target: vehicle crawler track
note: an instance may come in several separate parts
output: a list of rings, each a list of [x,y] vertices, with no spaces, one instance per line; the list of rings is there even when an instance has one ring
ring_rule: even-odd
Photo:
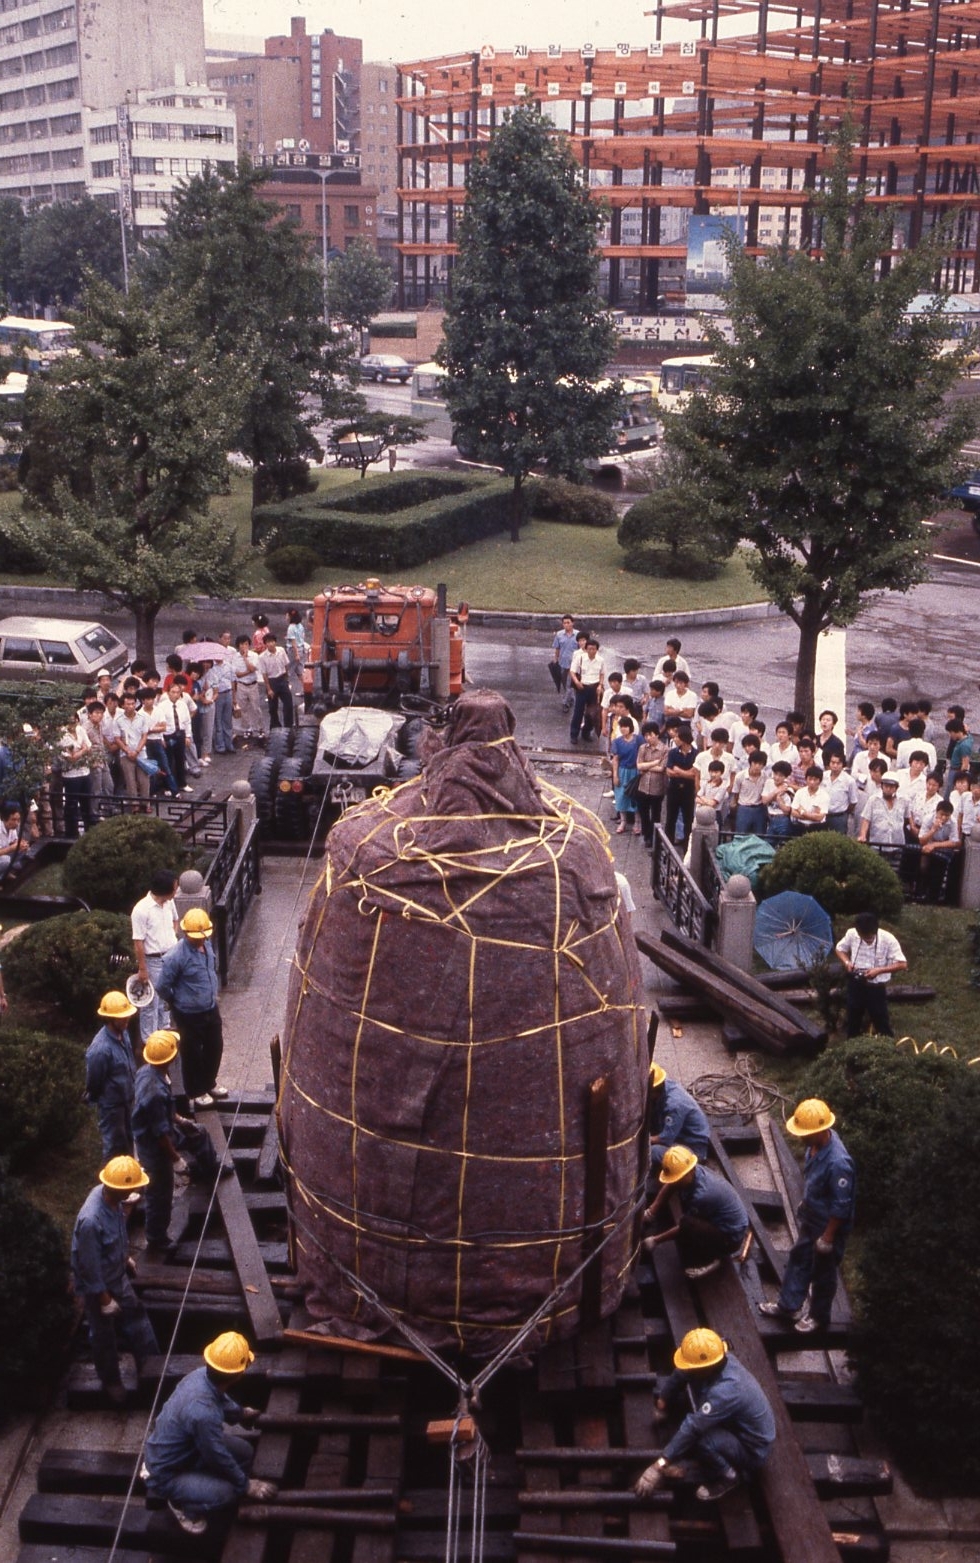
[[[800,1337],[757,1314],[754,1304],[777,1275],[788,1240],[783,1192],[773,1185],[799,1175],[788,1151],[767,1157],[757,1124],[727,1123],[716,1130],[712,1159],[737,1182],[752,1210],[753,1256],[700,1282],[687,1281],[670,1246],[640,1261],[616,1315],[542,1351],[530,1368],[506,1370],[489,1384],[476,1418],[491,1453],[481,1557],[519,1562],[619,1558],[755,1559],[762,1563],[819,1563],[820,1558],[887,1558],[888,1548],[872,1498],[891,1486],[887,1466],[860,1458],[853,1439],[862,1408],[851,1386],[837,1381],[836,1349],[800,1352]],[[172,1354],[125,1376],[132,1409],[148,1409],[199,1361],[201,1347],[221,1329],[242,1328],[258,1346],[246,1398],[261,1409],[254,1474],[281,1487],[272,1505],[243,1505],[235,1521],[196,1539],[181,1532],[165,1509],[150,1505],[139,1477],[138,1435],[119,1453],[119,1415],[105,1410],[91,1365],[76,1362],[67,1384],[68,1405],[87,1415],[85,1447],[45,1449],[36,1488],[20,1514],[20,1563],[123,1563],[392,1563],[445,1560],[449,1461],[445,1432],[458,1407],[454,1387],[403,1345],[378,1350],[312,1336],[289,1264],[286,1203],[278,1178],[272,1092],[230,1100],[204,1120],[219,1150],[229,1146],[237,1177],[222,1180],[210,1215],[201,1189],[179,1202],[171,1235],[180,1243],[173,1263],[141,1266],[137,1283],[162,1340],[174,1338]],[[650,1421],[655,1374],[666,1372],[674,1342],[696,1323],[707,1323],[725,1336],[762,1383],[776,1412],[780,1435],[764,1479],[714,1505],[698,1504],[690,1489],[675,1489],[641,1505],[631,1485],[664,1439]],[[463,1530],[461,1554],[469,1557],[472,1490],[464,1463],[459,1513]],[[843,1345],[850,1319],[841,1297],[827,1347]],[[759,1166],[778,1174],[764,1188]]]

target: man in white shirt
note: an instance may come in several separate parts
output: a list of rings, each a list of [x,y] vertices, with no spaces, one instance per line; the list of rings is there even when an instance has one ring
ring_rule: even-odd
[[[600,721],[599,708],[603,693],[605,678],[605,663],[599,652],[599,641],[594,637],[589,637],[584,648],[574,654],[569,674],[569,681],[575,691],[575,696],[570,725],[570,742],[578,743],[580,731],[584,740],[594,739]]]
[[[666,648],[664,654],[659,658],[654,671],[653,678],[663,678],[667,682],[664,667],[665,662],[673,662],[674,666],[671,672],[678,670],[684,672],[690,680],[690,668],[688,662],[680,653],[681,643],[679,639],[672,637],[666,641]]]
[[[177,787],[185,793],[194,791],[187,781],[187,752],[192,733],[192,715],[189,703],[184,692],[186,686],[175,678],[156,706],[157,724],[160,728],[169,766]]]
[[[906,809],[904,803],[898,796],[898,776],[893,772],[886,772],[881,779],[881,795],[869,797],[863,809],[858,839],[869,844],[899,846],[905,843],[905,825]]]
[[[887,985],[893,973],[907,969],[907,962],[895,936],[879,928],[877,914],[867,911],[856,914],[854,927],[848,929],[836,947],[835,953],[847,972],[847,1037],[858,1036],[865,1013],[869,1017],[878,1035],[893,1036],[887,1004]]]
[[[264,636],[264,650],[258,657],[259,668],[263,678],[268,705],[270,729],[282,726],[293,727],[293,702],[289,679],[289,659],[285,649],[277,646],[275,633],[267,631]]]
[[[810,765],[805,772],[805,785],[795,793],[790,811],[791,829],[794,834],[806,833],[825,824],[829,807],[829,796],[823,785],[823,771],[818,765]]]
[[[179,936],[175,898],[178,882],[177,874],[166,868],[153,873],[148,892],[134,907],[131,914],[131,928],[138,975],[142,982],[152,982],[155,991],[165,954],[177,944]],[[141,1041],[145,1042],[153,1031],[170,1028],[170,1014],[166,1004],[155,992],[153,1000],[139,1011]]]
[[[124,790],[128,795],[147,799],[150,794],[150,777],[136,762],[144,751],[151,724],[138,706],[135,692],[124,694],[122,710],[116,716],[115,721],[118,734],[120,767],[122,771]]]
[[[666,686],[664,700],[665,718],[676,717],[689,724],[693,723],[697,710],[697,697],[690,688],[689,675],[678,669],[674,674],[672,682]]]
[[[908,720],[909,736],[898,743],[896,749],[895,770],[907,769],[912,752],[925,752],[927,759],[928,769],[936,768],[937,759],[935,747],[924,739],[925,725],[921,718],[916,717]]]
[[[696,755],[694,766],[699,776],[699,784],[703,784],[707,781],[709,764],[716,760],[721,762],[723,767],[722,779],[727,788],[730,784],[731,777],[736,768],[736,762],[727,748],[728,730],[722,726],[716,726],[711,730],[709,746]]]
[[[824,786],[828,799],[827,818],[826,822],[829,828],[841,834],[848,834],[849,822],[857,806],[858,790],[853,778],[844,768],[843,756],[835,752],[831,757],[828,769],[824,777]]]
[[[251,639],[247,634],[236,638],[235,651],[230,659],[233,678],[233,711],[240,724],[240,729],[247,742],[264,736],[265,724],[260,689],[259,655],[251,648]]]

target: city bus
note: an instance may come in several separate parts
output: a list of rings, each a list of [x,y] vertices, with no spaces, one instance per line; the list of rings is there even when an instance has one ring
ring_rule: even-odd
[[[659,414],[673,413],[682,409],[692,394],[710,385],[716,361],[713,355],[686,355],[666,359],[662,362],[656,404]]]
[[[74,327],[64,322],[5,315],[0,321],[0,374],[14,370],[25,374],[45,373],[56,360],[72,350],[75,336]]]
[[[12,372],[0,384],[0,467],[18,465],[22,449],[24,403],[28,380],[27,374]]]
[[[619,462],[636,453],[650,448],[656,443],[658,431],[657,412],[649,382],[642,379],[622,379],[621,384],[622,397],[615,421],[610,431],[610,443],[606,453],[584,463],[589,470],[604,470],[617,467]],[[411,416],[426,422],[428,433],[458,444],[445,398],[446,370],[434,361],[417,365],[412,377],[411,390]],[[607,379],[596,383],[596,389],[607,389],[611,382]]]

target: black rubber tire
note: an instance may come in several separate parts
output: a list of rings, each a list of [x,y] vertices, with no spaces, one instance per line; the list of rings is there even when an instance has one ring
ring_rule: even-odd
[[[319,737],[319,726],[305,726],[297,729],[292,749],[292,757],[300,761],[303,767],[301,775],[308,775],[312,769],[317,749]]]
[[[302,760],[295,756],[283,759],[279,768],[274,807],[275,833],[279,839],[302,840],[307,836],[309,829],[309,819],[306,795],[280,791],[282,782],[298,780],[308,773],[308,768],[304,769]]]
[[[264,838],[274,835],[275,804],[276,790],[280,762],[277,757],[265,755],[253,761],[248,774],[249,785],[255,797],[260,833]]]
[[[265,748],[266,757],[282,760],[292,753],[296,730],[292,727],[281,727],[270,730]]]
[[[401,754],[414,759],[418,758],[419,751],[424,725],[422,718],[418,717],[407,717],[401,729],[397,739],[397,748]],[[399,776],[404,773],[400,769]]]

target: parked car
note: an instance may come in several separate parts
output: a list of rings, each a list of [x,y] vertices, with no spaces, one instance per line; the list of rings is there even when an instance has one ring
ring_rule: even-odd
[[[973,470],[965,480],[951,489],[948,496],[958,507],[970,513],[975,530],[980,534],[980,470]]]
[[[360,369],[362,377],[382,383],[388,380],[395,380],[406,385],[412,373],[412,366],[405,360],[397,355],[383,354],[367,354],[360,359]]]
[[[104,668],[114,675],[127,666],[130,660],[129,650],[112,632],[98,622],[70,619],[15,616],[0,620],[0,677],[7,679],[55,679],[87,684],[94,683],[96,674]]]

